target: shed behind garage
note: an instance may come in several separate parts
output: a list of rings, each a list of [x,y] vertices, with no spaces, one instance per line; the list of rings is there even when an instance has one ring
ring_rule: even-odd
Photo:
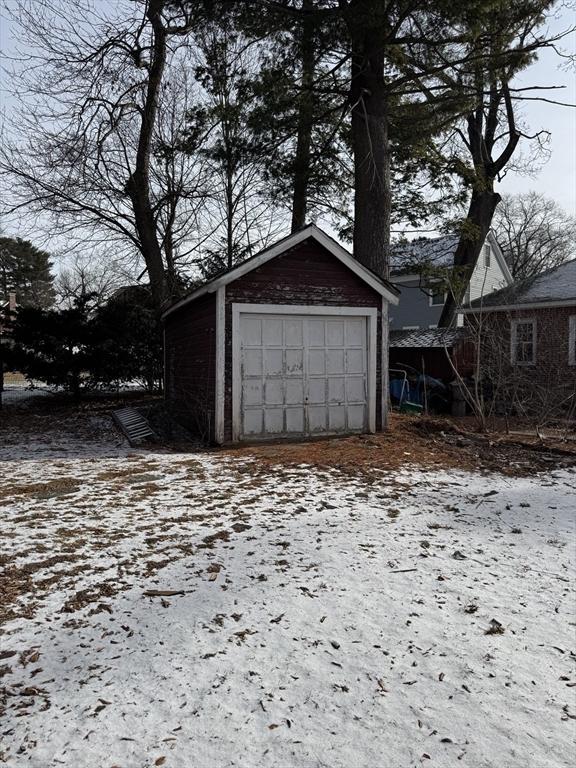
[[[173,305],[165,314],[165,395],[175,416],[192,431],[215,443],[377,431],[385,425],[387,402],[388,304],[398,302],[396,289],[353,259],[351,255],[318,227],[310,225],[217,277]]]

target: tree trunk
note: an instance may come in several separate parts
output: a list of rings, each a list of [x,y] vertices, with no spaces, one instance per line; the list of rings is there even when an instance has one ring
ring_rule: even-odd
[[[452,325],[455,319],[456,309],[463,301],[470,279],[484,242],[490,229],[495,210],[501,198],[493,189],[493,182],[489,181],[482,190],[473,189],[472,195],[467,215],[454,258],[453,278],[450,282],[452,287],[447,296],[438,325],[444,327]]]
[[[313,114],[314,106],[313,98],[314,58],[314,20],[310,13],[313,9],[312,0],[304,0],[300,45],[301,71],[301,91],[298,103],[298,126],[293,178],[292,221],[291,231],[293,232],[305,226],[308,208],[308,190],[310,173]]]
[[[170,298],[170,290],[164,267],[164,262],[161,248],[158,238],[154,213],[150,200],[150,179],[149,174],[151,146],[158,106],[158,98],[166,61],[166,31],[163,25],[161,15],[166,0],[150,0],[147,12],[154,34],[145,102],[143,109],[134,171],[127,182],[127,192],[131,200],[135,217],[135,223],[143,256],[146,264],[152,295],[157,307],[161,308]]]
[[[234,172],[232,168],[231,161],[228,161],[226,167],[226,258],[226,265],[228,269],[231,269],[234,263],[234,213],[235,209],[234,192]]]
[[[390,213],[391,205],[388,95],[384,74],[386,32],[385,27],[385,13],[382,9],[377,13],[372,11],[371,2],[360,1],[349,6],[347,19],[352,45],[352,67],[349,99],[352,110],[352,140],[354,159],[355,185],[354,220],[354,257],[385,279],[389,274],[390,228]],[[366,19],[373,20],[371,25],[366,25]]]

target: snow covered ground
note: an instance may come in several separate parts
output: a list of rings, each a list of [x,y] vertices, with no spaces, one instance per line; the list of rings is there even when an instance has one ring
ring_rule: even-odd
[[[573,764],[576,718],[574,532],[576,474],[566,469],[522,479],[452,470],[383,472],[377,482],[304,465],[269,468],[245,452],[175,453],[129,449],[102,419],[84,419],[84,433],[16,434],[0,451],[3,587],[7,604],[0,659],[4,712],[0,728],[0,761],[9,766],[92,768],[228,768],[405,768],[422,765],[477,768],[559,768]]]

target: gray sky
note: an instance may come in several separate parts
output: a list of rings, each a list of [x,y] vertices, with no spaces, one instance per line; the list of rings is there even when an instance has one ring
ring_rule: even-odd
[[[549,160],[534,174],[529,176],[509,172],[498,188],[502,193],[520,193],[535,189],[554,199],[568,212],[576,216],[576,109],[538,101],[526,101],[522,107],[522,121],[528,134],[544,129],[551,132],[550,146],[551,154]],[[563,90],[534,92],[526,95],[545,97],[572,104],[576,103],[576,73],[566,67],[566,63],[551,50],[541,51],[537,61],[517,78],[517,87],[535,86],[563,86]],[[573,0],[569,3],[563,3],[549,24],[550,32],[556,34],[576,25],[576,4]],[[3,10],[15,0],[0,0],[0,47],[3,53],[11,51],[13,46],[10,25]],[[10,104],[2,81],[0,91],[0,109],[4,115],[9,116]],[[576,55],[576,32],[561,42],[562,49]],[[95,0],[96,3],[114,5],[116,0]]]
[[[576,215],[576,109],[549,104],[544,102],[526,101],[522,107],[523,117],[527,133],[531,134],[543,129],[551,131],[551,157],[534,178],[510,173],[500,185],[499,191],[506,193],[521,193],[533,188],[557,200],[567,212]],[[515,87],[562,85],[564,89],[541,93],[545,98],[576,104],[576,74],[574,69],[567,70],[564,62],[550,49],[540,53],[537,61],[517,78]],[[562,8],[549,25],[551,33],[556,34],[576,26],[576,4],[570,9]],[[560,44],[564,50],[576,56],[576,33],[573,33]]]

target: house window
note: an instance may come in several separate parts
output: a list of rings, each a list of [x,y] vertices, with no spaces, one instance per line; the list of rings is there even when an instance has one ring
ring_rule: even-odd
[[[569,364],[576,367],[576,315],[569,316]]]
[[[511,330],[511,359],[512,363],[520,365],[531,365],[535,363],[536,359],[536,319],[528,320],[513,320]]]
[[[447,295],[445,291],[440,288],[432,287],[432,292],[430,295],[430,306],[443,306],[445,303]]]
[[[484,266],[488,269],[491,265],[491,248],[490,244],[486,243],[483,247],[484,259]]]

